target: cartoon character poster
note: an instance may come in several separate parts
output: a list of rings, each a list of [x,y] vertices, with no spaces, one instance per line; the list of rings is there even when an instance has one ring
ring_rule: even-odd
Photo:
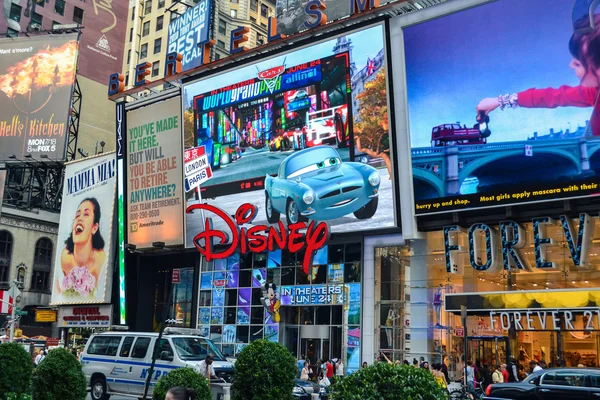
[[[277,290],[277,286],[273,283],[266,283],[264,287],[263,294],[261,301],[272,323],[278,323],[280,320],[279,310],[281,306],[280,295]]]

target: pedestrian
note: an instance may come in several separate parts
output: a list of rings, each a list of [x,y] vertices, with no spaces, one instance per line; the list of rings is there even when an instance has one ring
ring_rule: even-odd
[[[484,390],[486,389],[488,385],[492,383],[492,376],[493,370],[490,370],[487,363],[484,362],[482,367],[481,370],[480,376],[482,384],[482,389]],[[494,364],[491,365],[494,366]]]
[[[326,371],[322,369],[319,375],[318,380],[318,384],[322,387],[326,388],[330,386],[331,384],[331,383],[327,376],[325,372]]]
[[[505,381],[501,372],[497,367],[497,366],[493,364],[491,368],[492,372],[492,383],[496,384],[497,383],[502,383]]]
[[[301,371],[300,379],[305,381],[309,381],[309,371],[308,362],[306,361],[304,361],[303,367]]]
[[[182,386],[177,386],[169,389],[166,395],[165,400],[196,400],[196,393],[195,389],[191,388],[186,388]]]
[[[508,373],[509,379],[508,377],[508,382],[518,382],[520,381],[519,376],[519,371],[517,365],[516,359],[514,355],[510,355],[509,362],[507,366]]]
[[[34,367],[37,367],[44,359],[46,355],[46,354],[45,350],[41,350],[39,354],[36,357],[34,363]]]
[[[445,362],[442,362],[441,365],[441,371],[445,376],[447,382],[450,382],[449,373],[448,368]]]
[[[335,359],[335,375],[338,376],[344,376],[344,366],[342,361],[341,358],[339,360]]]
[[[476,396],[475,389],[475,372],[472,361],[468,360],[465,367],[463,371],[463,376],[461,380],[465,378],[466,376],[467,386],[467,391],[475,396]]]
[[[532,360],[530,361],[530,365],[531,373],[532,373],[543,370],[543,369],[536,360]]]
[[[300,378],[301,372],[304,366],[306,356],[303,353],[297,363],[297,378]]]
[[[365,361],[364,363],[363,361],[362,368],[366,368],[368,365],[369,364]]]
[[[501,372],[503,376],[503,382],[509,382],[509,374],[507,368],[507,364],[502,364],[501,367]]]
[[[330,380],[333,378],[334,374],[334,367],[331,361],[332,360],[328,360],[326,364],[326,375],[329,380]]]
[[[432,365],[434,378],[438,385],[444,389],[447,389],[448,385],[448,383],[445,376],[441,371],[441,365],[436,363]]]
[[[547,365],[544,359],[541,359],[539,363],[540,368],[542,369],[546,369],[547,367]]]
[[[419,366],[419,363],[417,359],[415,358],[413,358],[413,363],[412,363],[413,365],[412,366],[416,368],[420,367]]]
[[[403,365],[410,366],[410,365],[409,361],[405,359],[403,362]]]
[[[208,354],[205,359],[201,361],[197,364],[196,368],[200,374],[204,377],[210,382],[211,379],[218,379],[215,373],[213,365],[214,357],[210,354]]]
[[[425,359],[422,355],[419,359],[420,363],[419,361],[419,365],[422,369],[423,367],[424,362],[425,364]]]

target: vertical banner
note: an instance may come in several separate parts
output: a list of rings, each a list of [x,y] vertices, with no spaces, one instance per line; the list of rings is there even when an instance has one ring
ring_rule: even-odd
[[[56,251],[51,304],[77,304],[110,302],[112,276],[111,271],[112,234],[116,177],[116,162],[114,152],[100,156],[87,158],[66,165],[58,238],[57,242],[65,244]]]
[[[128,244],[132,244],[140,248],[152,247],[154,242],[162,242],[166,245],[181,245],[183,241],[183,183],[182,179],[183,147],[181,119],[181,101],[179,96],[131,111],[127,113],[127,194]]]
[[[189,9],[179,17],[174,20],[169,24],[168,33],[168,53],[175,52],[183,54],[182,66],[184,71],[194,68],[198,66],[202,65],[202,50],[199,45],[209,41],[211,8],[212,0],[200,0],[194,7]]]
[[[118,234],[117,238],[118,248],[119,293],[119,306],[120,324],[126,324],[126,309],[125,286],[125,228],[126,224],[124,208],[125,204],[124,199],[124,188],[126,176],[126,171],[124,167],[125,147],[125,142],[124,137],[126,130],[125,107],[125,102],[120,102],[116,104],[117,153],[117,204]]]

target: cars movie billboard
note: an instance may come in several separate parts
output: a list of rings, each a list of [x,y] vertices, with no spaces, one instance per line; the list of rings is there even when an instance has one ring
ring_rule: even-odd
[[[571,18],[575,0],[500,0],[403,29],[404,36],[414,191],[416,214],[422,214],[591,195],[600,193],[600,113],[598,104],[600,37],[600,13]]]
[[[64,160],[68,138],[68,125],[72,91],[75,78],[78,48],[77,35],[62,35],[31,38],[0,39],[0,161],[15,160],[22,160],[25,154],[30,154],[38,161],[43,154],[53,160]]]
[[[278,226],[279,222],[294,224],[301,222],[328,222],[330,232],[349,232],[395,226],[391,142],[387,110],[387,81],[383,29],[380,24],[360,31],[351,33],[186,85],[184,89],[184,111],[186,144],[193,135],[196,146],[204,146],[213,173],[211,179],[200,185],[200,200],[195,192],[188,193],[188,206],[204,203],[218,207],[227,215],[234,215],[242,204],[252,204],[241,208],[257,212],[251,225]],[[194,246],[194,237],[203,230],[204,215],[213,219],[213,229],[227,232],[226,221],[205,209],[202,213],[197,210],[186,213],[186,246]]]
[[[116,180],[116,161],[115,152],[99,156],[86,158],[66,165],[58,238],[58,243],[62,245],[56,251],[51,304],[77,304],[110,302],[112,275],[112,235]]]
[[[80,40],[80,55],[77,74],[93,80],[100,83],[105,84],[108,71],[121,70],[127,25],[128,9],[128,1],[99,0],[70,2],[63,3],[62,14],[60,8],[54,2],[50,3],[46,0],[4,0],[4,13],[0,17],[0,32],[6,32],[9,28],[19,32],[35,33],[41,30],[52,30],[58,23],[67,26],[77,26],[76,16],[81,11],[82,25]],[[21,13],[17,21],[14,17],[12,3]],[[44,34],[43,38],[47,39],[48,35]]]
[[[179,96],[136,109],[127,112],[126,160],[127,176],[127,199],[128,243],[141,248],[149,248],[156,242],[162,242],[166,245],[183,245],[183,156],[181,110],[181,101]]]
[[[199,45],[209,40],[211,10],[212,0],[201,0],[193,7],[189,9],[179,17],[171,21],[168,28],[168,53],[176,52],[183,55],[182,66],[183,71],[189,70],[202,64],[202,50]]]

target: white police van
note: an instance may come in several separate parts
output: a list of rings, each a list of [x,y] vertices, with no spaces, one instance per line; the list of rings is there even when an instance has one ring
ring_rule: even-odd
[[[228,362],[211,340],[199,336],[199,331],[191,329],[173,328],[166,328],[158,344],[158,333],[109,331],[93,335],[88,341],[80,358],[93,400],[108,400],[111,395],[139,398],[143,396],[144,388],[152,360],[152,349],[156,349],[157,355],[154,370],[148,393],[150,398],[153,389],[160,377],[175,369],[183,367],[194,367],[210,353],[214,358],[213,367],[218,378],[230,383],[233,372],[232,363]]]

